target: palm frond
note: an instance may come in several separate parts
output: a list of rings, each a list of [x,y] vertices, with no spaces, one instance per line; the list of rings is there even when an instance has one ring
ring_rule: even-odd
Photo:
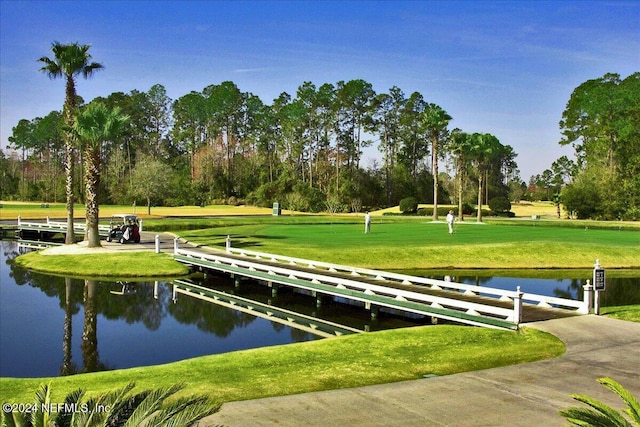
[[[613,422],[612,426],[625,427],[632,427],[628,420],[617,411],[604,403],[584,395],[579,395],[576,394],[572,395],[573,399],[590,406]]]
[[[34,403],[39,410],[31,412],[31,425],[34,427],[48,427],[53,420],[50,412],[42,409],[49,407],[51,403],[51,390],[49,386],[50,385],[42,384],[36,392],[36,395]]]
[[[609,419],[606,415],[588,408],[578,407],[572,407],[559,411],[559,414],[567,419],[572,425],[582,427],[621,427],[616,422]]]
[[[142,424],[143,421],[151,416],[156,411],[160,408],[165,399],[182,389],[184,386],[180,384],[177,384],[169,387],[152,390],[146,397],[135,409],[131,416],[124,425],[126,427],[136,427]]]
[[[5,427],[31,427],[31,423],[25,413],[19,412],[6,412],[2,411],[0,418],[0,426]]]
[[[159,427],[187,427],[204,418],[215,413],[219,410],[220,406],[213,404],[204,396],[190,396],[192,397],[183,398],[172,404],[168,407],[161,410],[148,420],[148,427],[156,426]]]
[[[624,412],[628,414],[634,422],[640,425],[640,402],[633,396],[629,390],[616,381],[607,377],[599,378],[597,381],[618,395],[625,403],[628,407]]]
[[[110,426],[117,427],[124,426],[137,408],[146,398],[150,393],[149,389],[125,398],[124,395],[111,411],[107,423]]]
[[[73,412],[67,411],[67,408],[71,408],[74,406],[79,406],[81,400],[85,392],[81,389],[78,389],[68,394],[65,398],[63,408],[57,415],[55,419],[56,427],[71,427],[72,423],[73,416]]]

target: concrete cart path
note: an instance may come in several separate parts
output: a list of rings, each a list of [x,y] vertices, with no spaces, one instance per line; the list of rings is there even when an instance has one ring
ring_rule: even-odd
[[[627,322],[591,315],[538,322],[527,325],[556,335],[566,344],[567,350],[563,356],[554,359],[506,367],[389,384],[228,403],[224,404],[219,412],[203,420],[199,425],[250,426],[464,426],[559,426],[568,424],[557,412],[564,407],[582,405],[570,398],[572,393],[584,394],[605,402],[617,409],[624,408],[624,402],[597,382],[597,378],[608,376],[620,382],[636,396],[640,396],[640,323]]]

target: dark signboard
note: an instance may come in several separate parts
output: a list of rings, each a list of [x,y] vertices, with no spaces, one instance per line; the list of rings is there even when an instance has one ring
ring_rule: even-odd
[[[604,291],[605,289],[605,270],[596,268],[595,270],[594,268],[593,279],[594,287],[595,291]]]

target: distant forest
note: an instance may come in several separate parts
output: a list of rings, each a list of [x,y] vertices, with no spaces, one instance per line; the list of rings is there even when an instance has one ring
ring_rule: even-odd
[[[369,82],[360,79],[326,84],[301,83],[295,94],[281,93],[270,105],[228,80],[171,100],[162,85],[155,85],[146,92],[115,93],[85,103],[80,94],[46,116],[19,120],[9,139],[11,151],[0,152],[1,199],[60,202],[66,199],[66,142],[73,139],[73,168],[84,172],[74,174],[72,188],[79,202],[85,202],[87,139],[73,135],[71,110],[76,117],[91,104],[99,104],[118,113],[125,121],[118,133],[100,141],[96,154],[98,181],[97,196],[101,204],[199,205],[224,203],[268,206],[277,201],[286,209],[311,212],[326,211],[338,212],[359,211],[398,205],[402,199],[413,198],[420,203],[456,204],[471,209],[483,204],[498,206],[523,200],[552,200],[564,206],[566,212],[580,218],[640,219],[640,72],[623,79],[615,73],[585,82],[575,89],[561,118],[562,143],[575,147],[577,162],[562,157],[526,184],[519,175],[514,149],[488,133],[470,133],[448,126],[452,118],[442,107],[428,101],[418,91],[407,95],[395,85],[386,93],[376,93]],[[374,147],[381,153],[379,161],[363,165],[363,148]]]

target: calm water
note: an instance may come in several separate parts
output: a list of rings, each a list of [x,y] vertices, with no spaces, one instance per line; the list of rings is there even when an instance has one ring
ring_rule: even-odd
[[[20,252],[15,242],[0,241],[0,376],[21,377],[53,376],[81,372],[160,364],[205,355],[244,349],[306,341],[321,338],[304,331],[181,294],[174,299],[172,283],[154,281],[133,283],[109,282],[63,278],[38,274],[15,267],[12,261]],[[205,279],[195,277],[204,285],[313,316],[358,329],[376,330],[424,324],[423,319],[407,320],[384,314],[373,323],[367,312],[357,307],[325,301],[318,309],[315,297],[283,291],[274,299],[267,287],[245,283],[237,290],[232,280],[222,277]]]
[[[0,376],[25,377],[49,376],[107,369],[116,369],[165,363],[209,354],[319,339],[310,333],[182,294],[174,295],[172,283],[151,281],[134,283],[107,282],[46,276],[16,268],[11,261],[19,254],[16,242],[0,241]],[[275,299],[266,287],[245,282],[237,289],[231,279],[222,277],[193,277],[199,284],[229,293],[358,329],[376,330],[409,326],[426,323],[423,319],[407,320],[387,314],[372,322],[366,310],[325,299],[319,308],[314,297],[281,290]],[[583,280],[571,279],[529,279],[502,277],[468,277],[454,277],[458,281],[513,290],[519,284],[525,292],[581,299]],[[640,304],[640,277],[629,279],[607,279],[607,289],[602,298],[604,305]]]

